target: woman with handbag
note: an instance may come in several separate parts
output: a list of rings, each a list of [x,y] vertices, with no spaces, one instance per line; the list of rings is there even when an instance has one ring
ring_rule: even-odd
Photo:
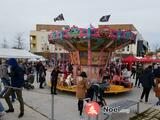
[[[90,87],[90,84],[88,80],[87,82],[87,76],[85,72],[83,72],[77,77],[76,81],[77,83],[76,92],[76,96],[78,99],[78,108],[80,116],[80,117],[84,117],[82,116],[84,101],[83,103],[83,99],[85,99],[86,92],[89,87]]]

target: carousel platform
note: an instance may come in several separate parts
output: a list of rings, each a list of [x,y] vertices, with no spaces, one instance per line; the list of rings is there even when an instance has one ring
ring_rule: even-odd
[[[107,94],[116,94],[126,92],[128,92],[132,90],[132,88],[125,88],[124,86],[116,85],[110,85],[110,88],[105,90],[104,93]],[[76,85],[68,86],[57,85],[57,89],[61,91],[68,92],[70,92],[75,93],[76,91]],[[50,87],[51,86],[50,82],[48,82],[48,86]]]

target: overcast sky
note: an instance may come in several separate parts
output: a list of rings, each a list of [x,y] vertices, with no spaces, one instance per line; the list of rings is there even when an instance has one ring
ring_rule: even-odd
[[[35,29],[36,24],[65,24],[65,22],[58,22],[54,23],[53,18],[62,13],[64,14],[64,17],[67,24],[80,26],[81,27],[87,27],[91,24],[96,27],[99,23],[99,18],[104,15],[111,14],[110,21],[106,24],[126,24],[124,23],[134,24],[134,25],[142,35],[144,39],[149,41],[151,48],[155,48],[156,44],[160,44],[160,0],[0,0],[0,42],[2,42],[4,38],[12,45],[14,40],[17,33],[23,32],[27,43],[28,43],[29,39],[29,32]]]

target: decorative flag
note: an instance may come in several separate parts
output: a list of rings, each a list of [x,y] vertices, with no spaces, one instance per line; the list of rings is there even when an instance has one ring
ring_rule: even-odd
[[[59,21],[63,21],[64,19],[63,14],[58,15],[55,19],[54,17],[54,22]]]
[[[105,15],[107,16],[102,16],[99,21],[102,22],[108,22],[111,15]]]

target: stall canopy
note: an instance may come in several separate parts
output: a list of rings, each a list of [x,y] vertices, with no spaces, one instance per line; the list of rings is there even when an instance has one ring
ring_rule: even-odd
[[[160,62],[160,59],[153,58],[151,57],[146,56],[143,58],[139,59],[139,62],[149,63],[153,62],[157,63],[155,62]]]
[[[128,63],[139,62],[145,63],[149,63],[156,62],[154,63],[159,62],[160,62],[160,59],[153,58],[148,56],[142,57],[137,58],[139,57],[129,56],[125,58],[122,58],[122,62]]]
[[[31,53],[25,50],[17,49],[0,48],[0,58],[25,58],[25,59],[29,58],[33,58],[40,59],[44,57],[40,56],[39,56]]]
[[[137,58],[133,56],[129,56],[125,58],[122,58],[122,62],[131,63],[138,61],[138,58]]]

